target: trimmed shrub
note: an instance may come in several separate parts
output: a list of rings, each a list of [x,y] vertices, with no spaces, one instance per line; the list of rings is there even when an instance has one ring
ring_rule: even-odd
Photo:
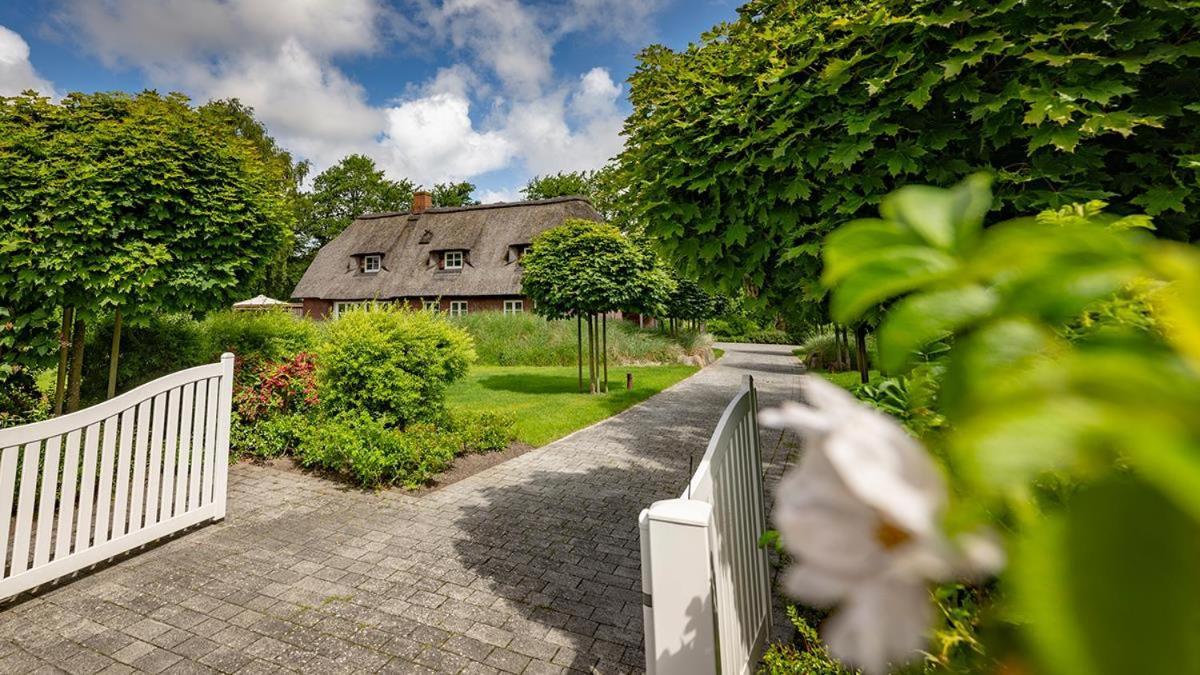
[[[366,411],[386,426],[404,428],[414,422],[431,422],[440,418],[444,408],[445,391],[448,384],[464,376],[475,357],[471,336],[434,313],[387,306],[347,312],[329,326],[327,336],[318,353],[318,378],[321,400],[331,413]]]
[[[463,452],[487,452],[504,450],[515,437],[514,430],[515,418],[512,414],[488,411],[463,411],[451,413],[448,428],[458,435]]]
[[[377,487],[390,484],[400,484],[412,488],[428,483],[433,476],[447,468],[453,460],[458,446],[456,437],[424,425],[413,425],[407,432],[400,432],[373,418],[366,411],[357,411],[321,420],[310,427],[298,448],[298,456],[303,466],[330,470],[345,476],[362,487]]]
[[[466,330],[473,337],[480,365],[562,366],[575,364],[577,343],[575,320],[549,320],[530,313],[507,315],[497,312],[478,312],[462,317],[452,318],[452,322]],[[675,363],[682,352],[678,345],[666,336],[654,331],[640,329],[632,323],[621,320],[609,320],[608,342],[610,365],[622,365],[640,363]]]
[[[214,362],[225,352],[234,352],[239,379],[251,377],[266,363],[283,361],[302,351],[313,351],[319,340],[319,331],[312,321],[297,317],[287,311],[239,312],[229,310],[210,314],[199,324],[202,337],[201,362]]]
[[[235,411],[232,421],[230,441],[231,455],[235,460],[246,457],[269,459],[295,453],[305,438],[312,433],[312,423],[305,414],[279,414],[248,421]]]

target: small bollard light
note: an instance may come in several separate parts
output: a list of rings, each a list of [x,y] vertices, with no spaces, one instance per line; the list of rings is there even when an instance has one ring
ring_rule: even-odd
[[[626,372],[626,389],[628,390],[632,389],[633,385],[633,372]]]

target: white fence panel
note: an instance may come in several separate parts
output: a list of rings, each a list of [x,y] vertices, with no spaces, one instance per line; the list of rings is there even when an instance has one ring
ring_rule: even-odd
[[[223,354],[220,362],[173,373],[92,407],[46,421],[0,430],[0,599],[4,599],[198,523],[224,518],[232,398],[233,354]]]
[[[651,675],[702,674],[745,675],[754,671],[771,630],[771,595],[767,554],[757,543],[766,528],[765,506],[757,416],[757,400],[752,378],[747,376],[741,389],[726,408],[687,489],[679,499],[658,501],[642,512],[639,521],[641,535],[646,667]]]

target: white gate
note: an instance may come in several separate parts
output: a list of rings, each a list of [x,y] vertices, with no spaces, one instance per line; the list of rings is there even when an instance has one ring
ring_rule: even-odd
[[[6,598],[206,520],[221,520],[225,513],[234,355],[225,353],[219,362],[173,373],[87,409],[37,423],[0,430],[0,599]]]
[[[700,463],[681,498],[656,502],[640,514],[646,667],[651,675],[703,674],[744,675],[754,670],[770,632],[771,596],[767,554],[758,544],[766,525],[756,394],[751,376],[746,376],[739,392],[725,409]]]

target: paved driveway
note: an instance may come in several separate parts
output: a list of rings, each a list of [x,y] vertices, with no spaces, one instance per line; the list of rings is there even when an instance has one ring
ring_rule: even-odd
[[[788,347],[727,344],[723,360],[640,405],[595,426],[432,493],[416,497],[397,490],[368,494],[295,472],[242,463],[231,468],[228,518],[0,612],[0,672],[232,671],[393,672],[545,673],[565,671],[633,672],[642,670],[640,586],[636,516],[649,501],[676,496],[686,481],[690,457],[698,460],[719,414],[746,372],[755,375],[764,407],[796,394],[798,369]],[[794,443],[764,430],[765,457],[775,478]]]

